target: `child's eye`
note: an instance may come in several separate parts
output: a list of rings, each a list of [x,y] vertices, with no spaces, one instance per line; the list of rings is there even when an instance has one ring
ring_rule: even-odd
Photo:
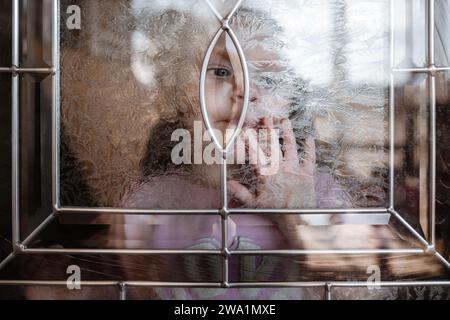
[[[214,70],[214,74],[215,76],[225,78],[231,76],[232,72],[229,70],[225,68],[215,68]]]

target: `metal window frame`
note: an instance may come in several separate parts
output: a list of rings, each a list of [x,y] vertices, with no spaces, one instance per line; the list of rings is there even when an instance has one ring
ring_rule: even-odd
[[[435,65],[435,14],[434,10],[435,0],[427,0],[428,55],[427,68],[394,68],[394,0],[391,0],[390,87],[389,112],[389,173],[389,208],[307,209],[232,209],[227,207],[227,186],[226,182],[227,168],[226,162],[227,154],[243,124],[248,106],[250,81],[244,54],[237,38],[229,24],[229,20],[238,9],[243,0],[239,0],[227,16],[222,17],[209,0],[205,1],[221,24],[219,29],[211,42],[205,57],[200,80],[200,103],[205,124],[210,132],[212,128],[208,118],[204,94],[206,70],[212,52],[220,36],[225,32],[230,36],[238,52],[244,76],[244,98],[243,112],[236,131],[229,145],[222,148],[214,137],[215,144],[222,152],[221,175],[221,196],[222,210],[156,210],[109,208],[95,208],[61,207],[59,200],[59,104],[60,100],[59,91],[60,72],[59,51],[59,16],[60,0],[52,0],[52,68],[21,68],[19,60],[19,0],[12,0],[12,66],[8,68],[0,67],[0,73],[11,73],[12,96],[11,100],[12,118],[12,233],[13,252],[0,263],[0,270],[19,254],[119,254],[142,255],[217,255],[222,257],[222,281],[209,283],[187,282],[131,281],[82,281],[82,286],[117,286],[120,292],[119,299],[126,299],[127,287],[180,287],[225,288],[320,287],[325,289],[326,299],[331,300],[333,288],[346,287],[368,287],[366,282],[327,281],[309,282],[271,282],[233,283],[229,281],[229,258],[233,255],[272,255],[291,256],[295,255],[364,254],[423,254],[433,256],[450,270],[450,263],[435,249],[436,235],[435,201],[436,193],[436,75],[441,72],[450,71],[450,67],[439,67]],[[230,250],[227,244],[227,223],[230,216],[236,214],[319,214],[340,213],[344,214],[359,213],[388,214],[397,219],[421,244],[421,248],[359,250],[250,250],[240,251]],[[140,214],[178,215],[185,214],[208,215],[221,215],[222,245],[221,250],[181,250],[107,249],[51,249],[26,247],[60,214],[78,214],[76,213]],[[429,89],[430,101],[430,172],[429,176],[430,200],[428,213],[429,229],[428,240],[422,237],[394,208],[395,109],[394,75],[402,72],[427,74],[430,81]],[[19,75],[25,73],[40,73],[52,75],[52,196],[54,211],[27,237],[23,241],[20,232],[19,168]],[[383,287],[450,286],[450,279],[438,281],[382,281],[376,285]],[[66,281],[26,281],[0,280],[0,286],[66,286]]]

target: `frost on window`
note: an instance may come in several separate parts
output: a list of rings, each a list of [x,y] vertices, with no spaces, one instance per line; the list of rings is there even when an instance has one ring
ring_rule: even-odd
[[[206,171],[199,170],[199,166],[177,164],[171,161],[171,153],[175,145],[186,135],[194,141],[193,120],[199,119],[198,98],[199,67],[209,40],[215,31],[211,26],[215,19],[206,7],[197,12],[203,19],[189,11],[181,12],[163,4],[150,6],[138,1],[80,1],[83,25],[80,31],[67,30],[63,25],[61,31],[61,123],[62,127],[61,152],[61,187],[62,205],[118,206],[162,208],[217,208],[218,191],[216,179],[205,178],[218,176],[217,168],[211,167]]]
[[[220,24],[204,1],[157,1],[150,4],[144,1],[80,1],[83,25],[80,31],[61,29],[61,126],[61,193],[63,205],[86,205],[152,208],[218,208],[220,200],[220,158],[202,121],[199,100],[200,71],[206,51]],[[249,106],[243,129],[261,130],[269,124],[279,131],[279,159],[274,172],[262,177],[248,158],[249,150],[241,163],[229,161],[230,205],[238,207],[295,208],[380,207],[386,206],[387,174],[386,140],[389,87],[389,1],[245,1],[229,22],[246,57],[250,80]],[[218,42],[208,66],[205,95],[212,123],[223,129],[234,126],[241,113],[243,88],[242,67],[232,42],[225,33]],[[224,17],[233,5],[232,1],[212,1]],[[286,168],[283,164],[289,151],[296,164]],[[294,140],[287,146],[289,136],[283,133],[291,127]],[[321,24],[314,23],[320,14]],[[182,148],[181,141],[191,148]]]

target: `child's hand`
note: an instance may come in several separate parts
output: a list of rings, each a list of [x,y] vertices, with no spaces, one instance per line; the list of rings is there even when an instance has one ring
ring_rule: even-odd
[[[258,159],[255,169],[258,179],[258,183],[256,193],[252,193],[249,189],[244,186],[237,181],[229,181],[228,186],[229,191],[232,196],[242,202],[246,207],[259,208],[313,208],[316,206],[314,173],[316,160],[314,139],[311,137],[306,140],[304,146],[305,159],[300,159],[297,150],[297,144],[290,120],[286,119],[281,120],[280,124],[281,134],[275,130],[273,118],[264,118],[261,122],[261,129],[265,129],[269,137],[269,145],[265,153],[258,143],[254,143],[256,136],[251,139],[246,139],[245,143],[249,151],[249,155],[250,159]],[[261,161],[263,157],[268,157],[271,165],[264,165]],[[280,135],[283,140],[283,146],[280,145]]]

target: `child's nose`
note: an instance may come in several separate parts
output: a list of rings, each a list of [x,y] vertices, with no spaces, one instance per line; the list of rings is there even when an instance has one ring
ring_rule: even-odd
[[[249,101],[253,103],[257,101],[258,99],[255,94],[254,96],[250,95],[250,96]],[[238,95],[238,99],[241,100],[243,100],[244,99],[243,95]]]

